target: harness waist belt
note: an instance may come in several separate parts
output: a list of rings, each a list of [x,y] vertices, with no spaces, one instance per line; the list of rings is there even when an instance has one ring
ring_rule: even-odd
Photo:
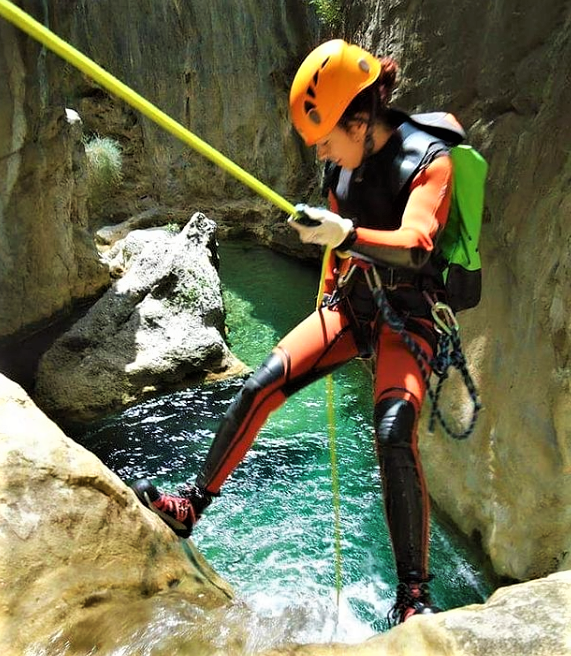
[[[377,267],[377,272],[383,285],[389,289],[396,287],[397,285],[406,284],[417,285],[422,275],[417,271],[405,269],[385,268]]]

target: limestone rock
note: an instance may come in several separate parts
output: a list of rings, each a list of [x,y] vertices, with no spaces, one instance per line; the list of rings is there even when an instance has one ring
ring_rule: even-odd
[[[95,296],[110,283],[107,270],[100,262],[94,242],[89,233],[83,162],[85,158],[80,125],[67,123],[64,103],[50,65],[40,47],[21,37],[20,33],[4,20],[0,21],[0,187],[0,340],[7,339],[47,320],[71,306],[74,301]]]
[[[65,436],[58,427],[41,413],[18,385],[0,375],[0,582],[0,652],[3,656],[79,654],[117,654],[141,637],[150,640],[149,627],[161,629],[168,617],[173,625],[195,619],[194,633],[187,629],[184,640],[189,652],[178,652],[176,643],[168,653],[214,654],[219,624],[215,621],[216,633],[207,629],[209,612],[222,612],[233,596],[232,590],[206,563],[190,541],[182,541],[156,516],[140,504],[133,493],[92,454]]]
[[[36,398],[40,406],[51,415],[67,419],[86,420],[141,399],[148,394],[205,378],[240,373],[244,368],[231,354],[223,338],[224,312],[218,275],[213,265],[215,224],[201,214],[195,214],[179,235],[163,230],[145,231],[147,238],[142,240],[135,235],[127,239],[128,270],[85,315],[44,354],[38,369]]]
[[[499,589],[485,604],[468,606],[432,616],[417,616],[384,634],[357,645],[305,645],[287,646],[263,652],[260,656],[522,656],[568,656],[571,650],[571,572],[562,572],[543,579]]]
[[[570,16],[567,0],[554,0],[543,6],[531,0],[504,0],[491,7],[482,3],[458,2],[452,6],[430,1],[415,5],[397,0],[358,0],[352,5],[350,32],[375,53],[391,53],[403,67],[396,104],[411,111],[445,110],[454,112],[467,129],[470,140],[489,161],[485,219],[482,231],[483,295],[480,306],[459,316],[462,338],[485,405],[475,435],[464,443],[456,443],[440,432],[422,439],[423,462],[429,481],[429,489],[437,503],[465,534],[480,541],[500,575],[522,580],[545,575],[560,568],[571,549],[571,410],[570,402],[571,307],[571,196],[569,191],[571,128],[569,117],[571,87],[562,72],[571,69]],[[452,381],[444,408],[466,419],[471,407],[459,380]]]
[[[249,0],[214,0],[205,5],[201,0],[174,3],[169,0],[139,0],[126,27],[109,0],[85,8],[77,5],[71,12],[67,0],[52,1],[48,20],[58,27],[59,33],[82,51],[232,161],[281,194],[305,190],[314,157],[294,134],[287,111],[288,88],[297,63],[304,57],[318,28],[315,13],[305,0],[281,0],[263,5]],[[63,68],[53,83],[61,85],[83,120],[85,133],[113,136],[123,147],[125,184],[110,200],[101,216],[91,217],[96,227],[121,221],[146,209],[145,202],[150,196],[154,205],[194,207],[207,212],[217,203],[227,219],[233,214],[225,209],[229,200],[259,201],[256,193],[185,144],[85,78]],[[264,202],[264,214],[271,212],[271,204]],[[142,34],[146,45],[141,48]]]

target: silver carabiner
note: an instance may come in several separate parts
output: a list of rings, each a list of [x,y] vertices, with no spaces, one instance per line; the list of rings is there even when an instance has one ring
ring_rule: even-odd
[[[340,290],[346,285],[354,273],[358,265],[352,264],[349,269],[344,275],[339,275],[337,282],[337,286]]]
[[[371,292],[375,292],[375,290],[382,289],[383,286],[382,281],[375,266],[373,266],[364,269],[364,273],[367,284]],[[372,270],[373,282],[371,280],[370,273]]]
[[[449,305],[443,302],[439,301],[432,305],[431,313],[435,323],[435,329],[439,332],[451,335],[453,331],[458,331],[459,325],[453,312]]]

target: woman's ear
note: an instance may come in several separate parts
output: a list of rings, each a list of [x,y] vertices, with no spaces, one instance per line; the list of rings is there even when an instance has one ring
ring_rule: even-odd
[[[347,131],[351,139],[357,143],[364,142],[367,129],[367,125],[365,121],[353,121],[348,127]]]

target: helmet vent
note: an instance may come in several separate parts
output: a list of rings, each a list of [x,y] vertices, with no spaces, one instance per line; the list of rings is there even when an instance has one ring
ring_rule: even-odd
[[[359,58],[358,65],[359,67],[363,72],[368,73],[370,72],[370,67],[368,63],[365,59],[361,58],[360,60]]]
[[[327,57],[322,63],[320,68],[323,69],[327,64],[330,58],[331,57]]]
[[[316,96],[314,88],[311,86],[309,86],[306,91],[307,95],[311,97],[311,98],[315,98]]]
[[[319,125],[321,122],[321,118],[319,113],[317,109],[313,108],[308,111],[308,117],[314,124]]]
[[[313,76],[313,82],[315,86],[317,85],[319,77],[319,71],[316,71],[314,75]]]

